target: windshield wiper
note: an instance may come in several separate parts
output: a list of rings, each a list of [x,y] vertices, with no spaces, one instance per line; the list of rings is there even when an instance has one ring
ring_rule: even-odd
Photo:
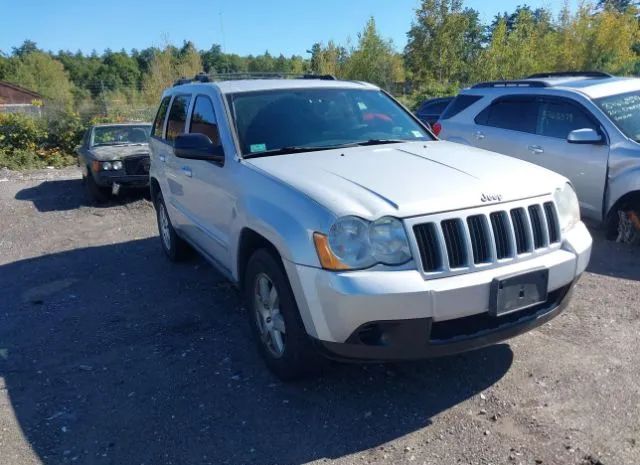
[[[282,155],[300,153],[329,150],[351,146],[357,146],[354,144],[350,144],[346,145],[318,146],[290,146],[269,150],[242,155],[244,159],[258,158],[263,157]]]
[[[355,145],[360,146],[366,146],[379,145],[399,143],[404,143],[408,142],[407,140],[395,139],[368,139],[370,140],[357,142],[356,141]]]

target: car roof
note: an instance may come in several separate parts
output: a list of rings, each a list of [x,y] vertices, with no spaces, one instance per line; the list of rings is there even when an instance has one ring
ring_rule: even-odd
[[[195,82],[177,85],[171,88],[170,91],[186,90],[191,86],[215,86],[224,94],[287,89],[357,89],[380,90],[377,86],[365,82],[317,79],[241,79],[239,80],[220,81],[208,83]]]
[[[516,90],[520,93],[527,89],[547,90],[554,89],[580,93],[592,99],[596,99],[611,95],[621,94],[633,91],[640,90],[640,78],[620,77],[605,75],[583,75],[575,74],[559,75],[550,74],[513,81],[498,81],[482,83],[467,89],[482,93],[490,89],[491,93],[508,94]]]

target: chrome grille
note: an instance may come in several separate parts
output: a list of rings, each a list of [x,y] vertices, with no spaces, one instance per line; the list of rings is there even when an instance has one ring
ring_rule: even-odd
[[[449,272],[453,274],[473,268],[488,266],[525,258],[533,254],[543,253],[549,248],[558,247],[561,239],[556,209],[553,202],[536,203],[519,202],[515,205],[496,205],[466,212],[455,212],[436,215],[432,218],[416,219],[412,226],[423,269],[427,273]]]

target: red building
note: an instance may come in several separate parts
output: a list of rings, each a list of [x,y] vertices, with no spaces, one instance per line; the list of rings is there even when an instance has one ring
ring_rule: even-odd
[[[0,112],[16,112],[39,113],[41,108],[37,105],[34,105],[34,101],[42,101],[42,95],[14,84],[3,81],[0,81]]]

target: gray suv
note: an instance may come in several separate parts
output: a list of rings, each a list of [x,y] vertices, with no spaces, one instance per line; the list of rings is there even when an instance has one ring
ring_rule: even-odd
[[[433,129],[443,139],[485,149],[518,158],[542,166],[566,176],[572,183],[578,195],[583,216],[605,226],[609,237],[626,243],[640,243],[640,79],[615,77],[599,72],[538,74],[519,81],[504,81],[481,83],[463,91],[447,109]]]

